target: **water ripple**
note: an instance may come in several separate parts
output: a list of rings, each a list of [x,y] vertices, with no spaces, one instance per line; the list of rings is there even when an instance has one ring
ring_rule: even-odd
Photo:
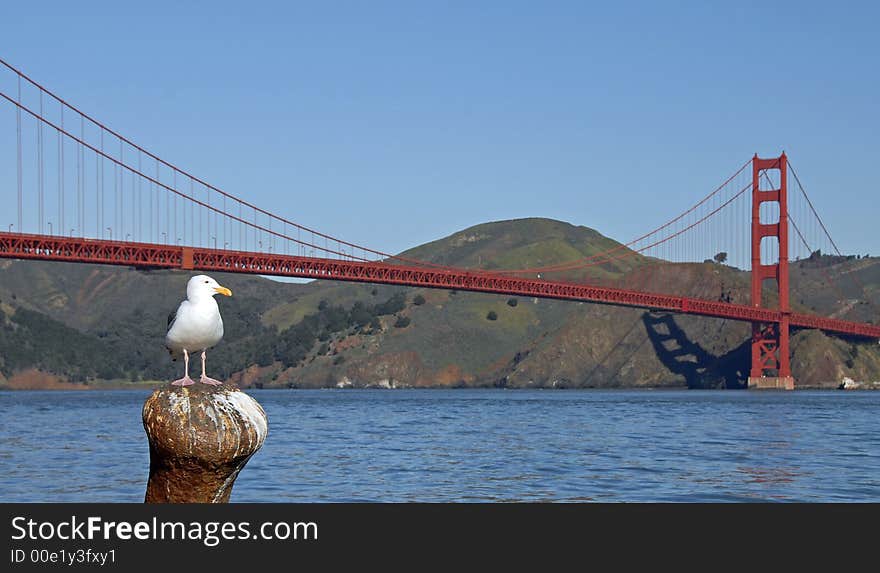
[[[874,430],[880,392],[845,392],[541,391],[447,390],[360,391],[356,390],[274,391],[252,391],[270,418],[270,433],[264,446],[238,478],[231,499],[240,502],[478,502],[482,501],[551,502],[628,501],[633,502],[880,501],[880,438]],[[149,461],[140,415],[147,391],[109,392],[0,392],[0,501],[142,502]]]

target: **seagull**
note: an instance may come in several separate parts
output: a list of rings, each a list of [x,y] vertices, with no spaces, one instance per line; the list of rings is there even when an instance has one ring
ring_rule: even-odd
[[[187,386],[194,384],[188,373],[190,352],[201,352],[202,373],[199,382],[211,385],[221,385],[221,382],[206,375],[206,349],[215,346],[222,338],[224,333],[223,324],[218,305],[214,298],[216,294],[232,296],[231,290],[221,286],[212,278],[206,275],[192,276],[187,285],[187,299],[181,302],[176,311],[168,316],[168,328],[165,340],[165,345],[175,361],[182,352],[185,364],[185,376],[172,382],[172,385]]]

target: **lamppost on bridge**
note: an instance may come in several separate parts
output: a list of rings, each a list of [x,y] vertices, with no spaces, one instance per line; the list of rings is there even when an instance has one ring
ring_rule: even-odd
[[[11,223],[9,225],[9,231],[11,234],[14,225],[15,224]]]
[[[49,232],[50,236],[54,234],[53,233],[52,222],[51,221],[47,222],[47,223],[49,227]]]
[[[75,228],[71,228],[70,231],[70,237],[73,237],[75,230]]]
[[[227,249],[229,244],[229,242],[224,242],[224,249]]]
[[[105,229],[109,231],[109,237],[111,241],[113,236],[113,235],[111,227],[108,227]]]
[[[125,236],[125,241],[129,241],[128,240],[131,235],[132,234],[128,233]]]
[[[214,247],[215,251],[217,248],[217,240],[216,236],[212,236]]]
[[[163,239],[163,243],[166,244],[167,244],[167,232],[162,232]]]
[[[177,244],[180,245],[182,240],[179,236],[177,239]]]

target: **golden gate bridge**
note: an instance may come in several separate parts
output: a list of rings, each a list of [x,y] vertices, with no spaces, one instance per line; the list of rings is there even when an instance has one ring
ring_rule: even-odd
[[[228,272],[425,287],[579,301],[735,320],[752,323],[750,386],[793,388],[789,341],[792,328],[819,329],[829,334],[880,340],[880,326],[796,311],[790,301],[789,261],[826,249],[841,254],[785,154],[770,158],[752,157],[718,187],[677,216],[633,240],[587,257],[554,264],[536,264],[527,268],[493,270],[455,267],[385,252],[338,238],[278,215],[223,190],[161,158],[59,97],[8,63],[0,59],[0,198],[10,222],[0,230],[0,257],[131,266],[144,269],[173,269]],[[571,276],[624,261],[637,261],[648,268],[658,263],[699,263],[721,253],[732,264],[751,273],[747,304],[666,292],[661,278],[653,285],[644,280],[609,285],[594,277],[574,281]]]

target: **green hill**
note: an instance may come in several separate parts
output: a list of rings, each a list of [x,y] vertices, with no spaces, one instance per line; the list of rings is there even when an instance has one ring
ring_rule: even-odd
[[[227,336],[209,355],[210,372],[247,386],[310,387],[340,386],[657,387],[740,387],[747,374],[749,325],[725,320],[646,313],[641,310],[588,304],[440,290],[320,281],[304,284],[281,283],[255,276],[214,274],[218,281],[234,290],[233,298],[220,300]],[[95,384],[167,380],[178,376],[180,365],[171,363],[162,345],[167,314],[180,301],[190,274],[177,271],[146,271],[96,265],[0,260],[0,386],[27,387],[68,382]],[[482,224],[407,251],[404,256],[455,266],[490,269],[533,268],[578,260],[619,245],[594,230],[547,219],[526,219]],[[860,301],[880,298],[880,259],[817,256],[792,264],[792,303],[798,310],[856,320],[877,320],[877,306]],[[734,302],[747,303],[749,274],[719,263],[676,264],[636,256],[550,277],[712,298],[728,293]],[[793,369],[800,386],[836,386],[845,375],[857,380],[880,380],[879,345],[831,338],[815,331],[793,335]]]

